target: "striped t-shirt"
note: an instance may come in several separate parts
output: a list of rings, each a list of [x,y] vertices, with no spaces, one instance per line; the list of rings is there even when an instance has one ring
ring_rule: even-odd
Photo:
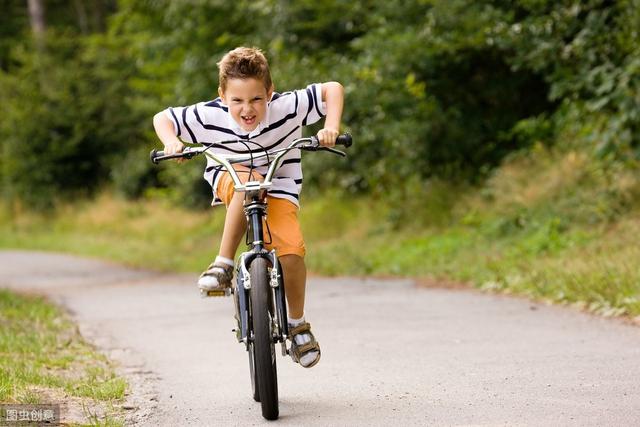
[[[264,150],[270,151],[288,146],[293,140],[301,137],[303,126],[315,123],[326,114],[321,95],[321,84],[311,84],[304,89],[281,93],[274,92],[267,106],[267,114],[254,131],[248,133],[237,124],[220,98],[207,102],[202,102],[184,107],[171,107],[164,111],[173,122],[176,135],[184,141],[194,143],[210,143],[240,139],[251,140],[253,144],[231,143],[219,148],[215,147],[210,150],[222,154],[254,152]],[[288,199],[299,207],[299,196],[303,181],[300,150],[296,149],[288,152],[283,158],[280,166],[274,175],[272,188],[268,191],[270,196]],[[213,204],[221,204],[220,200],[216,193],[217,183],[225,169],[207,157],[207,164],[203,177],[213,188]],[[267,158],[262,158],[254,162],[255,170],[264,176],[268,167]]]

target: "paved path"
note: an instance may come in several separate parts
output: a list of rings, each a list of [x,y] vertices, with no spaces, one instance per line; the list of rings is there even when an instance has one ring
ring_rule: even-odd
[[[285,358],[278,358],[281,414],[278,425],[305,426],[512,425],[640,426],[640,328],[562,308],[533,304],[525,300],[471,292],[415,288],[410,281],[310,278],[307,313],[324,351],[320,364],[307,371]],[[68,308],[81,327],[81,331],[121,365],[133,384],[133,400],[140,409],[128,419],[129,424],[157,426],[264,425],[259,406],[251,400],[246,352],[234,339],[231,299],[200,299],[196,293],[194,275],[167,275],[126,269],[117,265],[63,255],[23,252],[0,252],[0,286],[45,293]]]

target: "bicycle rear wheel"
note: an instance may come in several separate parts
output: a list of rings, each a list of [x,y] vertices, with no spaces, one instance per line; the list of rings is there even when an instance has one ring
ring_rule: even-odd
[[[258,393],[261,404],[263,418],[270,420],[278,419],[279,413],[277,379],[277,371],[275,353],[275,344],[273,338],[273,316],[274,310],[268,272],[268,264],[266,259],[259,257],[252,262],[250,267],[251,285],[251,305],[254,337],[253,342],[255,371],[258,385]]]

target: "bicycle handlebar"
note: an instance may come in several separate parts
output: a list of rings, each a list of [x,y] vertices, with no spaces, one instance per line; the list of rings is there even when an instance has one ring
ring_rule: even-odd
[[[343,156],[347,155],[343,152],[329,147],[321,146],[317,137],[313,136],[308,138],[300,138],[295,140],[287,147],[271,151],[272,152],[263,151],[251,152],[248,154],[218,154],[207,151],[213,147],[218,146],[222,146],[227,143],[233,143],[242,142],[246,140],[233,140],[210,144],[197,147],[187,147],[180,153],[165,155],[163,151],[152,150],[150,154],[150,159],[155,165],[161,161],[177,158],[183,158],[190,159],[197,155],[204,154],[212,160],[225,168],[229,173],[234,183],[235,191],[252,191],[270,188],[272,179],[284,155],[291,150],[296,149],[311,151],[326,151]],[[254,181],[243,184],[231,164],[252,161],[265,157],[268,159],[272,158],[263,182],[258,182]],[[335,144],[347,147],[352,146],[352,138],[350,134],[346,133],[338,136]],[[245,141],[247,142],[254,143],[253,141]]]
[[[160,151],[154,148],[150,153],[150,159],[152,163],[157,164],[162,161],[181,158],[190,159],[200,153],[190,151],[177,153],[169,155],[164,155],[164,151]]]
[[[231,140],[212,144],[208,147],[203,149],[199,148],[194,149],[187,147],[183,152],[166,155],[161,150],[153,149],[150,153],[150,159],[152,163],[157,164],[162,161],[181,158],[190,159],[202,153],[211,146],[222,145],[229,143],[234,143],[243,140]],[[294,141],[286,150],[294,148],[298,148],[309,151],[327,151],[344,156],[347,154],[328,147],[321,146],[317,137],[313,136],[309,138],[301,138]],[[334,145],[340,145],[346,148],[350,147],[352,144],[352,137],[349,133],[345,133],[338,136]],[[307,146],[301,146],[295,147],[297,142],[308,140],[312,143]]]

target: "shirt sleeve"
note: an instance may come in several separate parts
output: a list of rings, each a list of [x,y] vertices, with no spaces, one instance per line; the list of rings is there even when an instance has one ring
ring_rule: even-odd
[[[315,83],[307,86],[305,89],[297,91],[298,103],[298,113],[299,117],[302,117],[302,125],[305,126],[315,123],[326,115],[326,106],[324,102],[322,102],[322,83]]]
[[[203,126],[199,118],[196,104],[183,107],[170,107],[165,110],[165,115],[172,121],[176,135],[184,141],[191,143],[198,143],[195,133]]]

